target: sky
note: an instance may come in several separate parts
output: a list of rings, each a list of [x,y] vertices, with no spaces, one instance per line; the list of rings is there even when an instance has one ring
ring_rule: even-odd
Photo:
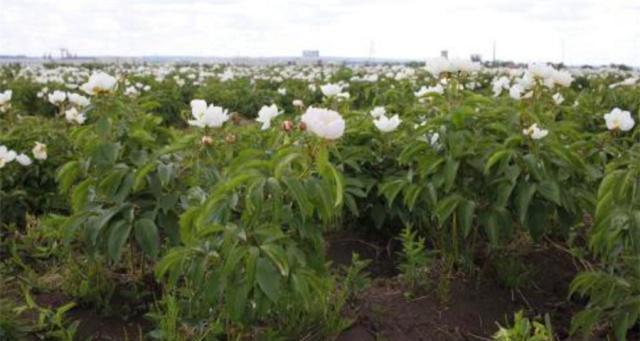
[[[598,64],[621,63],[640,66],[640,0],[335,0],[19,0],[0,0],[0,54],[23,54],[40,57],[45,53],[55,53],[63,47],[78,55],[141,56],[161,55],[176,56],[246,56],[253,57],[298,56],[305,49],[319,50],[322,56],[423,59],[438,56],[441,50],[448,50],[450,56],[467,57],[473,52],[491,60],[494,41],[497,59],[523,62],[562,61],[568,64]]]

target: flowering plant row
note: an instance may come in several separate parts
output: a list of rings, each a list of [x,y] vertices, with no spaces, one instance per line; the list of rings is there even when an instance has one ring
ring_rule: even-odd
[[[241,333],[264,322],[286,324],[285,316],[301,316],[300,325],[327,321],[327,311],[338,307],[329,294],[337,289],[325,261],[323,233],[341,228],[397,234],[407,225],[418,232],[451,268],[471,268],[479,254],[495,252],[524,237],[535,245],[547,238],[569,244],[576,233],[590,239],[590,248],[602,269],[585,272],[576,279],[574,291],[592,298],[588,308],[576,318],[575,329],[588,332],[598,323],[609,323],[620,339],[639,322],[640,306],[636,301],[640,281],[633,266],[640,256],[637,245],[640,230],[637,162],[639,93],[637,73],[612,69],[560,69],[537,63],[521,69],[486,68],[466,60],[438,58],[419,67],[390,65],[353,67],[323,66],[136,66],[104,65],[99,72],[86,67],[6,67],[0,77],[0,209],[0,226],[24,225],[24,213],[41,216],[83,265],[110,274],[123,270],[138,280],[153,272],[165,295],[176,296],[184,307],[184,320],[226,325],[225,334]],[[85,279],[88,286],[105,287],[105,275]],[[595,226],[585,223],[585,216],[595,216]],[[613,297],[604,292],[622,284]],[[109,290],[96,293],[103,301]]]

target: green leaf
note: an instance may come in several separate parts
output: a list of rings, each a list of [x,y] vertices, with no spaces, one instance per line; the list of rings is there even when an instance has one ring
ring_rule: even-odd
[[[56,175],[56,179],[59,185],[60,192],[64,193],[68,192],[75,182],[80,176],[82,172],[80,162],[76,161],[70,161],[65,164],[58,170]]]
[[[155,259],[159,252],[159,238],[157,226],[153,220],[144,218],[136,221],[134,228],[134,235],[137,242],[145,253],[153,259]]]
[[[443,226],[445,222],[456,208],[460,202],[461,202],[465,199],[463,197],[457,194],[453,194],[445,198],[439,202],[436,207],[435,212],[437,218],[440,226]]]
[[[96,132],[100,138],[101,139],[107,139],[111,129],[111,123],[108,117],[103,116],[96,122],[95,126]]]
[[[489,157],[487,162],[485,165],[484,169],[484,173],[485,175],[489,174],[489,172],[492,166],[501,161],[506,160],[507,163],[509,161],[514,152],[510,149],[505,149],[503,150],[499,150],[495,152]]]
[[[406,187],[409,183],[403,178],[399,179],[395,179],[381,183],[378,191],[384,195],[387,201],[387,206],[390,207],[392,206],[393,202],[402,189]]]
[[[445,191],[449,191],[452,187],[456,178],[458,169],[460,164],[461,163],[457,160],[452,159],[448,159],[444,167]]]
[[[552,209],[551,205],[544,205],[540,203],[535,203],[529,206],[531,206],[526,218],[525,226],[527,227],[531,236],[535,241],[539,241],[544,234],[546,225],[550,214],[552,213]]]
[[[338,207],[342,204],[343,200],[344,190],[344,181],[342,176],[333,165],[329,164],[327,164],[328,169],[333,178],[334,184],[335,182],[336,187],[335,191],[336,197],[334,205],[336,207]]]
[[[128,171],[126,175],[120,184],[116,192],[112,195],[112,200],[117,203],[121,203],[125,201],[131,192],[133,186],[134,180],[134,174]]]
[[[170,165],[164,164],[160,164],[157,168],[158,177],[162,186],[162,187],[166,187],[169,183],[173,176],[174,170],[173,172],[173,167]]]
[[[619,182],[623,177],[622,175],[627,171],[623,170],[616,170],[606,175],[601,182],[599,187],[597,196],[600,198],[617,186]]]
[[[93,183],[93,179],[86,179],[77,185],[73,190],[71,194],[71,206],[74,212],[77,212],[85,208],[88,200],[89,194],[89,190]]]
[[[128,205],[118,205],[101,211],[99,215],[93,216],[87,219],[85,223],[85,235],[90,246],[95,246],[97,242],[99,234],[108,224],[113,217]]]
[[[471,231],[476,204],[474,201],[465,200],[458,205],[458,214],[460,227],[464,237],[467,237]]]
[[[619,201],[632,200],[632,196],[633,190],[636,185],[638,178],[637,174],[634,170],[630,169],[626,173],[622,178],[615,194],[615,199]]]
[[[620,312],[613,320],[613,322],[614,332],[617,340],[622,340],[620,341],[626,340],[627,332],[627,330],[631,327],[629,324],[628,318],[628,314]]]
[[[81,225],[85,222],[87,218],[85,214],[81,214],[79,215],[75,215],[68,218],[65,221],[61,226],[63,234],[63,244],[68,245],[75,236],[76,232]]]
[[[500,230],[498,222],[498,218],[495,212],[489,212],[486,217],[486,219],[484,223],[485,231],[489,240],[490,244],[497,247],[500,235]]]
[[[107,245],[108,253],[111,258],[115,263],[119,262],[123,247],[127,240],[129,236],[131,228],[130,224],[123,220],[119,220],[111,224]]]
[[[558,185],[555,181],[548,180],[538,183],[537,189],[540,194],[547,199],[553,202],[557,205],[560,205],[560,190]]]
[[[536,184],[526,182],[522,182],[518,187],[518,191],[516,199],[516,205],[518,213],[519,220],[521,224],[524,224],[531,201],[537,189]]]
[[[288,190],[293,196],[298,207],[301,211],[303,213],[303,217],[310,216],[313,212],[313,206],[311,202],[308,197],[308,195],[304,188],[302,184],[298,179],[291,177],[283,177],[282,180],[285,184]]]
[[[135,175],[133,187],[134,191],[138,191],[142,189],[146,183],[147,176],[156,168],[156,164],[155,161],[145,165],[137,170]]]
[[[242,321],[248,306],[247,302],[249,297],[250,288],[249,284],[245,283],[240,284],[235,286],[228,289],[229,305],[229,313],[232,319],[237,322],[241,322]]]
[[[119,187],[124,177],[127,173],[127,168],[118,167],[113,169],[109,171],[101,177],[102,179],[98,184],[97,189],[99,194],[103,195],[108,199],[112,199]]]
[[[121,145],[118,143],[103,143],[98,145],[93,149],[92,154],[92,160],[98,167],[105,168],[113,165],[116,161],[121,148]]]
[[[279,245],[273,244],[264,244],[259,247],[270,258],[272,262],[276,264],[281,275],[285,277],[289,275],[289,267],[287,258],[284,250]]]
[[[416,184],[412,184],[407,188],[405,189],[404,194],[404,204],[408,207],[410,211],[413,211],[413,209],[417,200],[422,192],[424,188],[424,187]]]
[[[529,154],[523,157],[524,162],[525,161],[527,168],[528,173],[537,181],[541,181],[543,177],[543,171],[540,164],[539,163],[538,159],[533,154]]]
[[[164,257],[159,260],[155,267],[155,274],[158,279],[163,278],[167,273],[173,269],[177,268],[181,263],[187,259],[188,253],[188,249],[181,247],[176,247],[171,249]]]
[[[181,242],[188,245],[194,240],[196,232],[195,230],[197,218],[200,213],[200,209],[197,207],[192,207],[180,215],[179,224],[179,231]]]
[[[276,302],[279,297],[280,293],[280,275],[276,269],[267,258],[259,257],[256,263],[256,279],[260,288],[266,295],[271,301]]]
[[[304,156],[300,153],[291,153],[286,156],[279,161],[276,166],[274,170],[274,176],[279,179],[282,177],[285,171],[295,159],[303,157]]]

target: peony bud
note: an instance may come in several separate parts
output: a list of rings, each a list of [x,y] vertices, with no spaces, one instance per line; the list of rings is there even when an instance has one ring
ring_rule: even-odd
[[[285,132],[289,132],[292,131],[293,127],[293,122],[289,120],[285,120],[282,124],[282,128]]]
[[[225,142],[229,144],[232,144],[236,142],[236,136],[233,134],[230,133],[225,136]]]
[[[236,125],[240,125],[242,122],[242,118],[241,116],[236,114],[237,113],[232,113],[231,119],[234,124]]]
[[[213,139],[209,136],[203,136],[201,140],[201,144],[206,146],[207,145],[211,145],[213,143]]]

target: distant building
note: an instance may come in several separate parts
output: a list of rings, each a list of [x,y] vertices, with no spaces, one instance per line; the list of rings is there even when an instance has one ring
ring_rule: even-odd
[[[472,62],[477,62],[481,63],[482,61],[482,56],[479,54],[471,54],[470,58]]]
[[[319,58],[319,50],[303,50],[302,53],[302,57],[305,58]]]
[[[26,55],[0,55],[0,59],[23,59],[27,58]]]
[[[440,52],[441,57],[448,59],[448,50],[441,50],[441,54]]]

